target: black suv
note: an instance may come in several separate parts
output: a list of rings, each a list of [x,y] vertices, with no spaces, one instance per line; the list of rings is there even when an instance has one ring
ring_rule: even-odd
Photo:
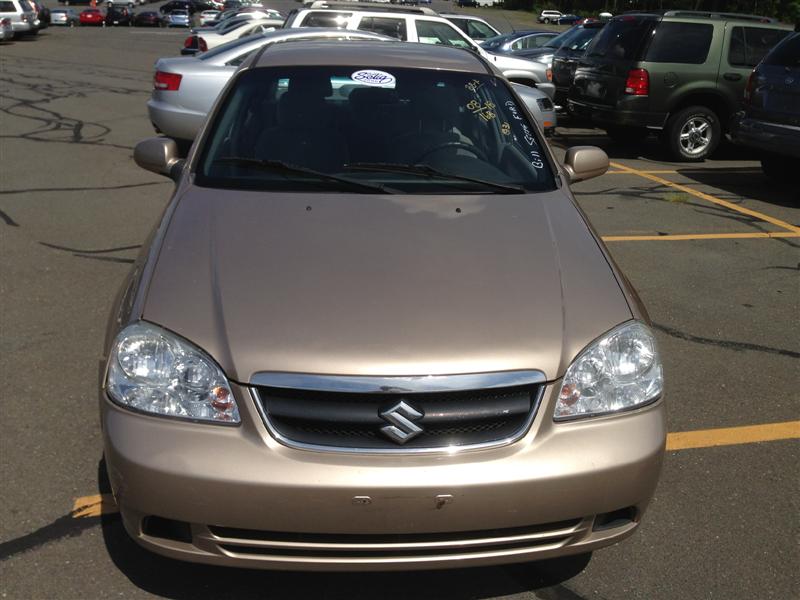
[[[552,70],[553,80],[556,90],[554,99],[557,105],[564,106],[567,100],[567,96],[572,83],[579,60],[584,54],[586,49],[604,26],[606,22],[596,21],[588,21],[585,23],[577,26],[574,33],[569,40],[556,50],[553,56]]]
[[[800,164],[800,33],[795,33],[776,46],[753,71],[748,81],[744,97],[744,110],[736,115],[731,127],[731,136],[734,142],[756,148],[760,151],[763,170],[769,176],[779,180],[788,181],[797,177],[797,168]]]
[[[612,19],[590,45],[579,63],[569,92],[568,109],[574,115],[584,117],[607,130],[614,139],[628,141],[642,138],[652,130],[661,132],[662,140],[675,160],[685,161],[702,160],[714,151],[727,129],[731,118],[738,109],[750,71],[772,47],[790,32],[791,28],[764,17],[689,11],[667,11],[662,15],[645,13],[625,14]]]

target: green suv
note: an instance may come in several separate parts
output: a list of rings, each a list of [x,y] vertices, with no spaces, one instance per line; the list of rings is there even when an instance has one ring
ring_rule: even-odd
[[[688,11],[668,11],[662,15],[645,13],[621,15],[612,19],[595,39],[578,65],[568,99],[568,109],[573,115],[587,118],[607,131],[617,141],[632,141],[644,138],[651,131],[659,132],[663,143],[676,161],[700,161],[712,153],[727,130],[730,119],[739,108],[749,74],[769,50],[791,31],[790,27],[759,16]]]

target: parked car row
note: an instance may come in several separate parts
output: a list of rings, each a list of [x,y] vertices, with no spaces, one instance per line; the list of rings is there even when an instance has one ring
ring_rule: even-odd
[[[728,132],[733,115],[739,110],[751,71],[774,46],[792,31],[790,27],[760,16],[688,11],[668,11],[663,14],[629,14],[611,19],[569,68],[574,75],[568,89],[567,105],[570,114],[605,129],[613,138],[626,142],[640,140],[652,133],[657,134],[675,161],[699,161],[711,155]]]

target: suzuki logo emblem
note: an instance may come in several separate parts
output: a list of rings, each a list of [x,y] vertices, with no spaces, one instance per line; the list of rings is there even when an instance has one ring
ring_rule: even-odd
[[[422,433],[424,430],[413,422],[422,418],[423,414],[408,404],[404,400],[387,410],[379,413],[380,417],[391,424],[383,427],[379,430],[393,441],[399,444],[403,444]]]

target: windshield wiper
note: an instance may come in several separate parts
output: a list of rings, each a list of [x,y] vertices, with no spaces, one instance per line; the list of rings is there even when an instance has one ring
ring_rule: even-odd
[[[248,167],[270,171],[284,175],[302,175],[322,181],[334,182],[346,187],[372,193],[388,194],[393,192],[381,185],[365,183],[321,172],[297,165],[293,165],[279,160],[270,160],[242,157],[229,156],[216,159],[211,164],[229,164]]]
[[[505,184],[487,180],[443,172],[427,165],[420,164],[380,163],[358,162],[344,165],[345,170],[364,171],[377,171],[423,175],[430,178],[444,179],[448,179],[473,183],[491,188],[503,193],[511,194],[526,193],[523,187],[509,184]]]

